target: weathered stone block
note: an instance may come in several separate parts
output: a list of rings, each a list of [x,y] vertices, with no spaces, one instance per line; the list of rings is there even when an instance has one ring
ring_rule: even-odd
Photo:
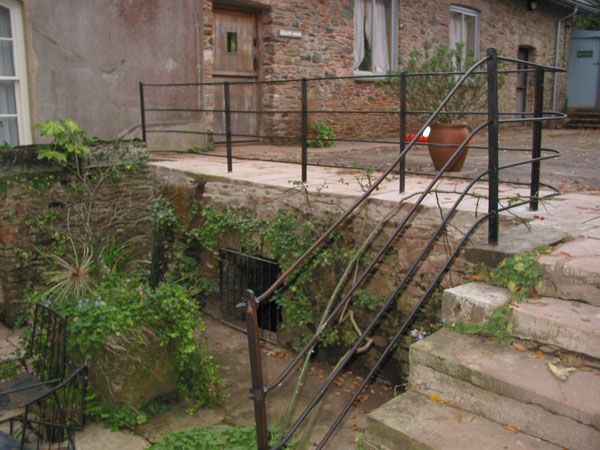
[[[174,393],[177,389],[176,381],[175,362],[168,349],[160,345],[152,331],[147,329],[131,331],[127,336],[122,336],[118,338],[109,338],[109,342],[104,349],[98,351],[90,362],[89,380],[93,391],[97,393],[100,399],[108,404],[125,405],[138,409],[154,399]]]

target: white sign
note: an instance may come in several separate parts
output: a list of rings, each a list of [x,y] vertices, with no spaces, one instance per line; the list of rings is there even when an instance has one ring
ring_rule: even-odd
[[[301,31],[287,30],[279,30],[279,36],[282,37],[300,38],[302,37],[302,33]]]

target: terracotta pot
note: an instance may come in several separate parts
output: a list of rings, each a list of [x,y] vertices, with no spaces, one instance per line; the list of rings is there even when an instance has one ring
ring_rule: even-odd
[[[429,137],[429,151],[435,170],[440,170],[455,152],[458,147],[466,140],[469,134],[468,125],[464,123],[458,124],[436,123],[431,125],[431,131]],[[447,171],[453,172],[461,170],[468,152],[468,147],[465,147],[455,159],[452,164],[448,167]]]

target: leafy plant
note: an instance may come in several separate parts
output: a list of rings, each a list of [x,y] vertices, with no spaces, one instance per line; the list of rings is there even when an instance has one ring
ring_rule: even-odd
[[[187,149],[187,152],[192,153],[201,153],[212,152],[216,150],[216,145],[215,145],[212,141],[208,142],[202,147],[198,146],[192,146]]]
[[[88,137],[87,135],[73,119],[55,120],[57,121],[47,120],[43,123],[34,125],[34,128],[40,128],[40,132],[42,136],[52,137],[52,142],[47,146],[42,146],[38,152],[38,159],[43,159],[54,160],[65,164],[69,159],[76,161],[84,155],[90,153],[90,145],[97,142],[97,138]]]
[[[130,330],[152,329],[160,345],[167,347],[175,360],[178,377],[178,386],[181,394],[193,398],[195,402],[190,411],[216,403],[221,399],[220,382],[212,356],[208,354],[204,334],[205,327],[201,318],[198,305],[183,287],[175,284],[163,283],[154,289],[147,285],[140,274],[125,274],[109,273],[103,280],[88,291],[84,298],[68,295],[59,301],[48,299],[43,291],[31,295],[26,302],[31,305],[42,301],[64,316],[69,317],[67,333],[67,350],[74,361],[93,359],[96,352],[107,345],[108,339],[127,335]]]
[[[336,135],[331,127],[323,123],[316,123],[312,125],[312,130],[316,131],[316,136],[307,140],[308,147],[313,147],[320,148],[331,147],[335,145]]]
[[[541,287],[541,271],[536,260],[539,254],[549,250],[549,247],[540,247],[502,260],[499,265],[490,272],[490,278],[491,280],[504,286],[511,292],[514,300],[521,301],[535,293],[535,289]]]
[[[475,55],[471,49],[463,58],[463,43],[458,42],[453,50],[443,43],[434,48],[429,41],[424,41],[423,50],[414,49],[410,52],[407,65],[397,71],[391,73],[395,75],[405,72],[412,74],[427,73],[432,73],[432,75],[407,76],[407,106],[409,110],[424,112],[423,117],[428,117],[441,103],[452,89],[459,79],[452,73],[465,71],[476,62]],[[459,123],[464,116],[455,112],[470,111],[482,107],[486,98],[484,94],[487,86],[487,77],[475,74],[470,76],[449,101],[435,120],[444,123]],[[400,77],[391,77],[384,82],[397,96],[400,88]]]
[[[58,266],[58,269],[46,273],[47,280],[51,285],[44,293],[46,297],[61,299],[67,296],[73,296],[79,298],[85,294],[90,288],[93,281],[91,276],[92,262],[92,257],[87,246],[85,246],[81,257],[79,256],[72,239],[70,239],[73,252],[73,256],[71,261],[56,254],[52,253],[46,255],[50,260]]]
[[[94,420],[102,421],[104,427],[115,431],[123,429],[135,430],[136,426],[146,423],[153,417],[159,415],[169,409],[169,405],[163,401],[157,400],[151,402],[147,405],[139,410],[125,405],[109,405],[97,399],[95,393],[91,392],[86,397],[86,414],[89,419]]]
[[[186,450],[190,449],[209,450],[235,449],[240,450],[253,450],[257,448],[255,427],[239,425],[230,427],[220,426],[208,427],[204,428],[196,427],[180,432],[171,432],[167,434],[157,443],[150,447],[151,450]],[[269,427],[269,434],[270,438],[269,447],[276,445],[274,438],[279,435],[278,430],[274,427]],[[293,440],[282,448],[289,449],[297,449],[299,445],[299,440]]]

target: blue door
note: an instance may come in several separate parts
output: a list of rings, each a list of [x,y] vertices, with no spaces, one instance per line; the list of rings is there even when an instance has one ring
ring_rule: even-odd
[[[568,107],[596,107],[600,106],[599,100],[600,68],[600,31],[578,30],[573,30],[571,37],[571,52],[569,62],[568,85]]]

